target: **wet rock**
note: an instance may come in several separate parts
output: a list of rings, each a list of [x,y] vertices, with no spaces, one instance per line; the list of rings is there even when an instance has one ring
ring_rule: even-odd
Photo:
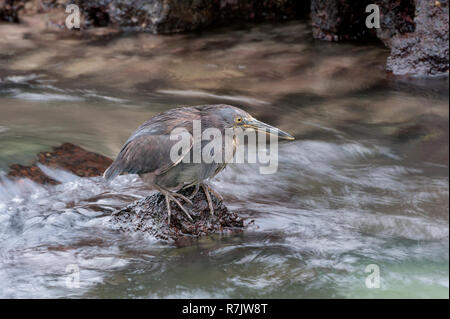
[[[59,183],[50,177],[44,174],[41,169],[34,164],[30,166],[28,166],[17,164],[10,165],[10,170],[8,174],[9,177],[27,178],[37,183],[42,184],[48,184],[55,185]]]
[[[65,7],[66,0],[0,0],[0,21],[4,21],[17,23],[21,21],[21,17],[25,16],[34,15],[51,11],[54,9],[60,9],[57,11],[63,11]],[[56,12],[52,12],[53,14]]]
[[[126,30],[145,31],[156,33],[172,33],[190,31],[213,25],[221,25],[232,22],[263,21],[278,21],[296,18],[308,15],[310,0],[266,0],[262,1],[258,0],[241,1],[231,0],[38,0],[1,0],[0,5],[0,20],[15,22],[20,21],[20,16],[46,12],[56,8],[64,9],[67,4],[75,3],[80,7],[82,28],[116,26]]]
[[[190,31],[213,25],[220,25],[234,21],[270,21],[291,19],[308,13],[309,1],[281,0],[273,0],[259,1],[255,0],[247,1],[222,0],[96,0],[78,0],[73,1],[80,6],[85,17],[86,26],[96,26],[117,25],[122,28],[157,33],[172,33]]]
[[[9,177],[27,178],[41,184],[58,184],[59,182],[46,175],[39,167],[39,164],[55,168],[63,169],[81,177],[90,177],[102,175],[104,171],[112,162],[112,160],[106,157],[86,150],[80,147],[70,143],[65,143],[60,146],[56,147],[50,152],[42,152],[37,155],[38,159],[29,166],[14,164],[10,165]]]
[[[412,0],[378,0],[373,2],[380,6],[380,28],[375,30],[376,31],[376,35],[387,47],[391,47],[391,42],[394,37],[409,33],[414,32],[415,28],[414,15],[415,17],[415,2]]]
[[[371,31],[365,26],[365,20],[366,18],[365,9],[368,4],[373,3],[373,0],[358,0],[354,1],[350,0],[311,0],[311,15],[314,38],[330,41],[355,40],[363,39],[371,35]]]
[[[23,1],[9,0],[0,0],[0,21],[12,22],[17,23],[19,22],[18,13],[18,11],[22,8],[24,4]]]
[[[175,203],[171,202],[171,220],[170,227],[167,223],[168,217],[165,199],[163,195],[158,193],[149,196],[144,199],[137,201],[114,213],[111,220],[114,228],[127,233],[144,233],[165,241],[180,241],[197,238],[208,234],[220,232],[233,232],[242,230],[244,226],[243,220],[234,212],[229,211],[222,201],[218,199],[212,193],[211,195],[215,211],[214,216],[211,216],[205,194],[201,188],[192,200],[193,206],[187,203],[183,205],[188,211],[195,222],[191,222],[184,213]],[[193,188],[179,191],[184,195],[188,196],[192,194]]]
[[[88,29],[95,27],[109,27],[108,29],[143,31],[155,33],[174,33],[205,29],[212,26],[227,25],[231,23],[253,21],[277,21],[305,17],[310,11],[312,22],[313,34],[315,38],[331,41],[379,39],[392,50],[387,62],[387,70],[397,75],[411,74],[416,75],[437,75],[448,74],[449,66],[448,48],[449,44],[448,35],[449,21],[448,0],[433,1],[427,0],[307,0],[300,1],[290,0],[251,0],[247,1],[225,0],[6,0],[0,0],[0,20],[18,22],[22,16],[36,15],[38,21],[46,20],[45,26],[65,30],[64,22],[67,15],[63,10],[67,4],[72,3],[79,5],[81,12],[81,29]],[[368,15],[365,10],[368,4],[379,4],[381,29],[368,29],[364,23]],[[38,14],[48,13],[45,17]]]
[[[314,38],[331,41],[354,40],[366,40],[376,36],[387,46],[391,49],[391,54],[387,61],[387,70],[397,75],[411,74],[416,75],[434,75],[447,74],[449,69],[449,21],[448,0],[439,1],[421,0],[363,0],[359,1],[353,0],[312,0],[311,7],[311,15]],[[372,3],[377,4],[380,9],[380,29],[368,29],[365,24],[365,20],[369,13],[365,13],[366,6]]]
[[[391,41],[391,54],[387,61],[387,69],[393,73],[399,75],[411,74],[418,75],[437,75],[448,74],[449,70],[449,18],[448,1],[440,1],[416,0],[415,27],[414,32],[396,35]]]
[[[383,41],[387,46],[390,46],[391,40],[395,35],[413,32],[415,28],[414,18],[415,10],[415,5],[413,0],[333,0],[312,0],[311,5],[311,15],[314,37],[319,39],[331,41],[354,40],[365,40],[371,38],[377,37]],[[366,25],[366,17],[370,14],[366,12],[366,7],[370,4],[377,4],[380,9],[380,29],[369,29]]]

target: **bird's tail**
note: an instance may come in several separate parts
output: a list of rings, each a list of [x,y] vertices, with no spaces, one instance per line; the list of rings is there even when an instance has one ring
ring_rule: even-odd
[[[114,178],[120,174],[121,172],[121,170],[117,162],[118,161],[114,161],[105,171],[103,175],[103,178],[107,180],[110,180]]]

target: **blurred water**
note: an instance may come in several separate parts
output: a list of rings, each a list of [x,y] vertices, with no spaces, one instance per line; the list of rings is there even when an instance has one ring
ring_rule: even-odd
[[[118,233],[108,222],[111,211],[149,194],[149,190],[135,175],[122,176],[108,184],[100,178],[79,178],[67,172],[41,167],[52,177],[62,182],[56,186],[41,186],[25,180],[19,183],[2,176],[0,182],[0,297],[187,297],[278,297],[301,298],[358,297],[449,298],[448,79],[416,80],[392,80],[382,71],[387,51],[378,44],[331,44],[312,40],[307,23],[296,22],[280,25],[251,26],[246,29],[168,37],[148,35],[118,35],[106,40],[62,38],[57,34],[40,34],[21,26],[0,25],[0,168],[5,174],[10,163],[29,163],[38,152],[64,142],[70,142],[112,157],[139,124],[156,113],[180,105],[227,103],[242,107],[261,119],[295,135],[297,141],[280,144],[278,173],[260,176],[258,166],[253,164],[233,164],[212,182],[224,197],[227,205],[249,220],[255,220],[255,226],[238,235],[213,235],[185,248],[162,243],[149,236]],[[366,289],[366,267],[371,264],[380,266],[381,285],[379,289]],[[66,286],[73,264],[80,270],[80,288]]]

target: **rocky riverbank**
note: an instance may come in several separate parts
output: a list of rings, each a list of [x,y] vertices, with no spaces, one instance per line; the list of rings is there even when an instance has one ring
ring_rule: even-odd
[[[111,27],[128,31],[142,31],[163,34],[167,34],[200,30],[207,28],[245,22],[279,21],[311,17],[314,37],[321,40],[336,41],[363,40],[378,38],[392,51],[385,68],[396,75],[448,75],[449,67],[449,42],[448,33],[449,21],[448,0],[437,1],[421,0],[307,0],[300,1],[288,0],[243,1],[227,0],[193,0],[187,1],[169,0],[9,0],[0,0],[0,21],[17,22],[37,14],[41,14],[48,27],[63,29],[66,15],[63,11],[68,3],[76,3],[81,11],[81,30],[96,27]],[[369,29],[366,25],[366,6],[372,3],[378,4],[380,11],[380,29]]]
[[[331,41],[380,39],[385,45],[391,49],[391,54],[387,60],[386,69],[396,75],[403,75],[410,74],[422,76],[433,75],[448,75],[449,69],[449,20],[448,1],[412,0],[365,0],[361,1],[339,0],[312,0],[311,15],[313,30],[313,34],[316,38]],[[380,28],[367,29],[366,24],[366,18],[370,13],[364,13],[366,6],[372,3],[378,4],[380,11]]]

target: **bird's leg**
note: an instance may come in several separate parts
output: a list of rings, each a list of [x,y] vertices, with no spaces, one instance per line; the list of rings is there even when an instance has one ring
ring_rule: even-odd
[[[189,197],[189,199],[193,199],[196,194],[197,194],[199,190],[200,184],[196,184],[195,187],[194,191],[192,193]]]
[[[165,196],[166,205],[168,213],[168,224],[170,227],[171,212],[170,205],[170,201],[168,196]]]
[[[200,183],[203,189],[208,202],[208,204],[211,215],[212,217],[214,214],[214,208],[211,197],[210,193],[213,193],[216,197],[217,198],[222,201],[223,200],[222,196],[221,196],[216,192],[208,185],[205,183]]]
[[[189,219],[189,220],[193,222],[193,220],[189,213],[188,212],[183,206],[174,196],[172,193],[168,193],[164,195],[166,196],[166,200],[167,201],[169,201],[169,205],[170,207],[170,200],[173,200],[180,208],[186,215]],[[168,197],[168,200],[167,199]]]
[[[168,213],[168,223],[170,226],[170,218],[171,214],[170,203],[171,200],[175,202],[191,221],[193,222],[192,218],[188,212],[183,206],[175,197],[179,197],[185,200],[191,204],[192,204],[192,202],[184,196],[180,194],[173,192],[170,191],[160,186],[154,185],[156,189],[162,193],[165,197]]]
[[[209,191],[211,193],[218,199],[221,201],[223,201],[223,197],[210,186],[208,184],[204,183],[202,183]]]
[[[179,193],[175,192],[170,192],[172,196],[181,198],[182,199],[186,202],[190,204],[191,205],[193,205],[193,202],[187,197]]]
[[[211,216],[215,215],[214,214],[214,209],[211,198],[208,188],[203,182],[201,185],[203,189],[206,196],[210,212]]]

